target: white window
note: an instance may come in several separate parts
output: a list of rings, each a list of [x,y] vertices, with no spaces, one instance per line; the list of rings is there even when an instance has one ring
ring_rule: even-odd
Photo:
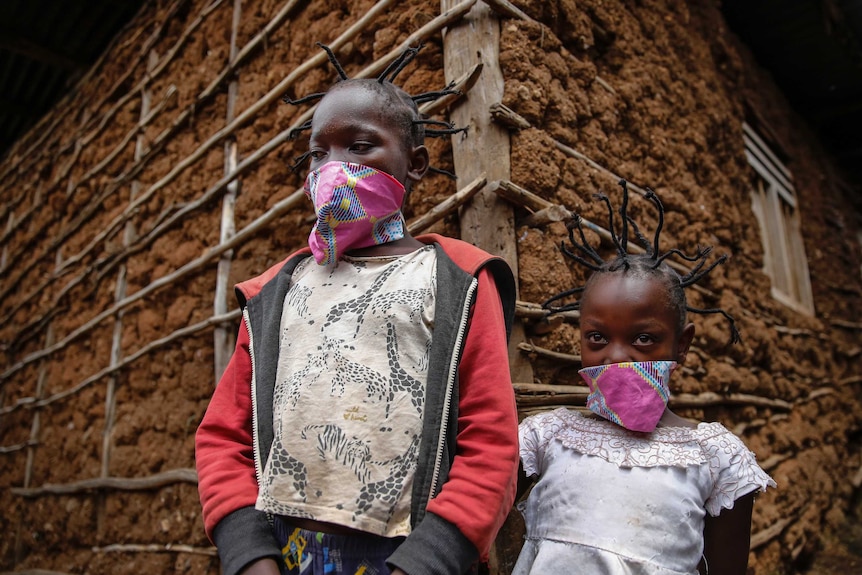
[[[763,140],[749,125],[743,123],[743,134],[747,159],[757,174],[752,191],[752,207],[760,226],[761,236],[764,252],[764,270],[771,280],[773,297],[793,309],[808,314],[813,314],[814,310],[807,259],[800,229],[800,217],[791,174]]]

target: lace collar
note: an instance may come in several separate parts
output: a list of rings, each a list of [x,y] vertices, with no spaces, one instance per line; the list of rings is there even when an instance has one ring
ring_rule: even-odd
[[[722,436],[729,436],[730,432],[720,423],[700,423],[696,428],[680,427],[661,427],[649,433],[632,432],[603,419],[587,417],[576,411],[562,408],[548,414],[543,426],[545,439],[557,439],[562,445],[585,455],[597,456],[621,467],[694,466],[713,463],[709,443],[716,441],[722,442]]]

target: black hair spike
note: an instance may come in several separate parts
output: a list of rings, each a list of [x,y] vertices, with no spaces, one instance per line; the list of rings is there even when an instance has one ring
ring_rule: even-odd
[[[391,63],[387,67],[378,77],[378,82],[382,83],[385,81],[392,83],[400,72],[413,60],[421,49],[424,48],[424,44],[418,45],[420,46],[407,48],[403,53]]]
[[[622,221],[619,246],[622,254],[627,254],[628,242],[628,222],[627,211],[629,195],[628,194],[627,183],[625,179],[620,179],[618,183],[623,189],[623,199],[619,211]],[[608,206],[610,210],[610,204],[608,199]]]
[[[652,267],[656,268],[669,257],[675,255],[689,262],[694,262],[705,259],[712,251],[712,247],[710,246],[702,248],[698,245],[698,250],[695,256],[689,256],[680,250],[676,248],[669,250],[657,258],[654,266]],[[697,268],[698,269],[702,266],[702,262]]]
[[[423,118],[424,119],[419,119],[412,122],[416,125],[424,125],[443,126],[447,129],[453,129],[455,124],[446,121],[438,120]]]
[[[413,101],[418,104],[428,101],[434,101],[444,96],[451,95],[459,95],[463,94],[460,90],[456,90],[451,87],[454,86],[454,81],[442,90],[425,92],[414,96],[412,96]]]
[[[659,198],[651,188],[647,187],[646,190],[645,198],[653,202],[657,209],[658,215],[658,221],[654,237],[652,252],[653,258],[659,258],[660,251],[659,248],[659,242],[660,236],[664,223],[664,208]]]
[[[414,125],[437,126],[443,126],[443,129],[425,129],[425,135],[431,137],[441,137],[441,136],[454,134],[462,132],[467,133],[469,126],[467,126],[460,128],[455,128],[453,123],[437,120],[423,118],[413,122]]]
[[[614,220],[614,211],[609,198],[607,195],[600,193],[592,196],[601,201],[606,205],[608,212],[608,229],[612,237],[612,241],[616,247],[619,257],[624,259],[627,255],[627,253],[616,232],[616,228]],[[624,186],[624,194],[627,194],[627,190]]]
[[[687,311],[701,315],[713,314],[717,313],[722,315],[728,322],[730,326],[730,332],[729,344],[735,344],[741,342],[741,335],[736,325],[735,319],[727,312],[719,308],[703,309],[690,307],[686,307]]]
[[[310,119],[301,125],[297,127],[290,130],[288,134],[288,139],[294,140],[299,134],[310,129],[312,124]]]
[[[468,129],[468,125],[460,128],[449,128],[440,130],[434,129],[426,129],[425,132],[426,136],[431,137],[441,137],[446,135],[450,135],[463,132],[463,133],[467,133]]]
[[[289,95],[284,95],[282,98],[283,103],[294,105],[299,105],[314,101],[319,100],[326,94],[321,92],[322,93],[317,93],[311,94],[295,100],[290,98]]]
[[[447,170],[446,170],[432,166],[429,166],[428,171],[444,175],[448,177],[453,180],[457,180],[457,176],[453,173]]]
[[[653,246],[651,242],[642,234],[638,226],[634,220],[626,214],[626,218],[630,226],[637,242],[647,253],[652,253]]]
[[[315,44],[326,52],[329,61],[335,69],[341,80],[345,80],[349,79],[346,73],[340,63],[337,59],[333,51],[328,46],[318,42]]]
[[[550,304],[553,302],[567,297],[583,291],[585,289],[583,285],[579,287],[573,288],[560,293],[550,298],[541,304],[543,308],[550,309]],[[568,311],[578,310],[580,307],[580,300],[558,307],[552,308],[552,313],[558,313]]]
[[[591,258],[592,262],[580,262],[585,266],[596,271],[604,262],[598,253],[589,243],[586,238],[582,225],[582,218],[578,215],[576,215],[566,223],[567,230],[569,239],[573,246]],[[561,242],[561,249],[574,259],[580,259],[565,248],[564,242]],[[574,229],[578,230],[581,241],[579,244],[574,238]]]
[[[290,170],[295,173],[296,173],[305,162],[311,154],[311,151],[307,151],[296,158],[295,158],[293,162],[290,167]]]
[[[713,262],[704,270],[700,272],[700,268],[703,267],[705,260],[701,260],[690,273],[683,277],[680,281],[682,287],[684,288],[694,284],[707,275],[717,266],[724,263],[728,258],[728,254],[724,254]]]

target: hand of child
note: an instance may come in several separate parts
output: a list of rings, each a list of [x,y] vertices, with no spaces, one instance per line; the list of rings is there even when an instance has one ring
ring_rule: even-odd
[[[408,575],[403,570],[396,568],[395,569],[391,571],[391,575]]]
[[[280,575],[280,570],[276,562],[270,558],[264,558],[266,559],[261,559],[249,564],[245,569],[241,571],[241,575]]]

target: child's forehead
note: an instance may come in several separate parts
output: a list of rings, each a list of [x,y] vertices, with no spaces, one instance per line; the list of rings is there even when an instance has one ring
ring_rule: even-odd
[[[593,282],[589,286],[582,296],[580,310],[581,325],[600,325],[605,327],[616,326],[627,330],[631,329],[638,330],[647,326],[656,327],[661,325],[670,329],[678,324],[678,313],[671,302],[666,286],[657,278],[646,275],[613,272],[603,274]]]
[[[349,118],[366,121],[375,120],[384,123],[393,123],[395,117],[387,98],[382,94],[369,87],[361,85],[351,85],[353,86],[337,87],[327,92],[318,105],[312,120],[313,125]]]
[[[319,107],[327,102],[331,105],[346,106],[351,106],[383,110],[390,106],[393,99],[384,87],[361,81],[344,81],[336,84],[327,91],[320,102]]]
[[[627,269],[620,269],[615,271],[604,271],[596,272],[588,283],[587,289],[591,290],[593,285],[598,284],[607,284],[612,283],[617,285],[621,289],[640,287],[649,284],[655,284],[657,288],[662,283],[661,279],[656,275],[651,273],[645,273],[639,270]]]
[[[621,271],[599,273],[587,283],[582,298],[585,303],[591,301],[616,303],[629,305],[638,304],[648,305],[659,304],[667,304],[669,295],[665,282],[655,275],[651,274],[619,270]]]

